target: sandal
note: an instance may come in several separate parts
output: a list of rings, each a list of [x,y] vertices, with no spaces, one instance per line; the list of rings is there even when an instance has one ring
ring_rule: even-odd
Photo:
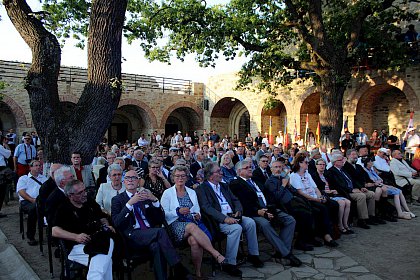
[[[216,260],[219,264],[223,264],[225,261],[225,257],[223,255],[219,254],[220,255],[216,256]],[[219,258],[223,259],[221,260],[223,261],[219,261]]]
[[[397,217],[400,219],[412,220],[411,219],[411,215],[408,213],[401,213],[403,214]]]

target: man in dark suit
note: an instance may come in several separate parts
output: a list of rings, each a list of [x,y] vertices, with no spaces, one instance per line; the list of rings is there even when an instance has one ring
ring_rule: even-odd
[[[107,182],[108,172],[107,170],[109,165],[113,164],[114,161],[116,157],[116,154],[113,152],[108,152],[106,156],[106,161],[105,166],[100,169],[99,171],[99,175],[97,180],[97,184],[96,185],[98,189],[100,186],[100,184],[105,183]]]
[[[123,234],[128,241],[129,245],[141,249],[148,248],[153,256],[154,271],[156,279],[166,279],[166,262],[173,267],[176,279],[185,279],[189,273],[185,267],[181,264],[181,260],[171,242],[165,229],[161,227],[164,218],[164,214],[160,207],[158,199],[149,191],[145,189],[137,192],[137,188],[139,183],[139,176],[135,171],[131,170],[126,173],[124,183],[126,191],[112,198],[112,206],[111,210],[113,223]]]
[[[375,215],[375,205],[374,192],[367,190],[364,186],[359,189],[356,181],[351,178],[350,174],[349,174],[343,170],[344,162],[345,164],[344,157],[340,154],[335,154],[331,156],[331,161],[333,165],[327,172],[326,175],[330,186],[336,189],[340,195],[349,198],[357,203],[358,217],[358,226],[365,229],[369,229],[368,223],[377,225],[378,224],[368,217]],[[354,163],[357,158],[357,154],[355,158],[348,158]],[[351,153],[348,155],[351,156]]]
[[[75,179],[70,167],[68,166],[62,166],[54,172],[54,177],[55,183],[57,187],[48,197],[45,204],[45,216],[49,225],[53,224],[53,220],[55,217],[58,208],[65,200],[66,202],[66,197],[64,193],[64,189],[67,184],[71,181]]]
[[[293,217],[277,209],[271,213],[267,210],[267,201],[261,190],[256,183],[251,180],[252,173],[251,164],[248,160],[238,162],[235,166],[238,176],[238,178],[230,182],[230,187],[232,191],[238,198],[242,205],[246,205],[243,212],[243,216],[251,217],[256,223],[262,231],[269,242],[276,250],[274,257],[284,259],[288,265],[295,266],[301,266],[301,261],[292,254],[292,242],[294,235],[296,221]],[[273,221],[280,222],[281,228],[279,235],[270,223]]]
[[[232,159],[232,163],[235,164],[240,161],[244,160],[246,157],[244,147],[240,146],[238,146],[236,150],[236,152],[233,158]]]
[[[200,149],[195,152],[196,161],[192,164],[191,164],[190,168],[190,172],[194,179],[195,179],[197,174],[198,170],[202,169],[204,166],[203,167],[203,162],[205,155],[204,151]]]
[[[59,164],[51,164],[50,171],[50,176],[47,181],[46,181],[42,184],[40,188],[38,197],[37,198],[38,204],[40,217],[44,217],[45,216],[45,212],[46,202],[51,193],[58,187],[54,179],[54,175],[55,171],[59,169],[63,165]]]
[[[247,240],[249,254],[247,259],[256,267],[264,267],[259,257],[258,241],[256,231],[255,221],[248,217],[242,216],[243,209],[239,200],[235,197],[226,184],[222,183],[223,175],[218,164],[214,162],[208,162],[204,168],[204,174],[205,182],[200,185],[197,189],[197,194],[201,210],[215,220],[219,225],[222,232],[227,235],[227,239],[225,260],[226,264],[223,265],[223,270],[232,276],[242,277],[242,272],[236,266],[236,260],[241,234],[244,230]],[[242,217],[241,221],[238,219]]]
[[[317,172],[315,161],[320,158],[321,158],[321,154],[319,150],[317,149],[313,149],[310,154],[310,160],[308,164],[308,171],[311,175],[316,172]]]
[[[134,152],[133,158],[132,161],[132,165],[134,169],[137,173],[139,177],[144,178],[146,174],[147,175],[149,171],[148,167],[148,163],[144,160],[144,152],[139,148],[137,148]]]
[[[262,155],[259,159],[258,166],[259,167],[255,169],[252,174],[252,180],[257,184],[260,189],[262,189],[266,181],[271,175],[272,173],[269,166],[269,159],[266,155]]]

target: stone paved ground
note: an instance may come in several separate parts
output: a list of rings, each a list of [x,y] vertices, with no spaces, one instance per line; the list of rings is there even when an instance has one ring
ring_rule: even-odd
[[[361,280],[394,279],[410,280],[420,279],[420,267],[418,263],[420,256],[418,238],[420,231],[420,217],[409,221],[401,221],[383,226],[376,226],[369,230],[354,228],[357,234],[353,236],[344,236],[338,241],[340,245],[336,250],[325,247],[316,248],[313,252],[304,252],[296,250],[295,253],[304,263],[300,268],[294,268],[273,262],[270,256],[272,250],[270,245],[262,239],[260,247],[261,257],[265,262],[264,268],[256,269],[248,264],[241,265],[244,279],[322,279],[331,280],[346,279]],[[38,247],[31,247],[26,244],[26,240],[22,241],[19,234],[17,201],[11,201],[2,211],[10,216],[0,220],[0,228],[8,238],[8,242],[14,245],[18,251],[38,275],[42,279],[50,279],[49,275],[47,254],[41,255]],[[134,273],[133,279],[153,279],[153,275],[147,265],[141,265]],[[192,268],[188,250],[183,250],[181,254],[186,265]],[[205,257],[203,270],[206,275],[210,275],[209,258]],[[217,270],[215,279],[235,279]],[[57,260],[54,259],[55,278],[58,279],[60,268]],[[420,206],[411,206],[413,212],[420,216]],[[0,273],[0,279],[11,279],[3,278]]]

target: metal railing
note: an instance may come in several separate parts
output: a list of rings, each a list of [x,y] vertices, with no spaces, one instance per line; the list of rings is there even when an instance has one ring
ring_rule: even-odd
[[[193,94],[192,89],[192,80],[170,78],[166,77],[150,76],[144,75],[130,74],[122,73],[123,86],[126,92],[151,90],[163,93],[173,93],[191,95]],[[0,79],[4,81],[7,79],[25,78],[30,67],[30,63],[24,63],[8,61],[0,61]],[[72,83],[83,84],[87,82],[87,72],[85,68],[65,67],[61,67],[59,75],[58,81],[67,83],[71,85]]]

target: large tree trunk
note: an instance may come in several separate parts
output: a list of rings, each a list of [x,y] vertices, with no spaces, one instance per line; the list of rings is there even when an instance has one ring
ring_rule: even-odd
[[[321,143],[331,148],[339,148],[339,141],[343,124],[343,98],[347,82],[349,79],[349,74],[335,75],[331,71],[320,73],[321,83],[320,106],[320,115],[319,115],[321,130]]]
[[[65,119],[60,106],[57,84],[61,57],[61,50],[57,38],[45,29],[41,21],[34,17],[30,8],[24,0],[4,0],[3,2],[10,18],[15,27],[32,51],[32,64],[28,72],[25,85],[29,95],[33,123],[40,137],[45,150],[46,160],[50,162],[69,163],[71,152],[76,150],[81,151],[84,163],[90,163],[96,149],[112,120],[114,111],[117,107],[121,94],[121,50],[122,30],[127,0],[97,0],[92,2],[88,42],[88,79],[82,94],[73,114]],[[117,81],[112,84],[112,80]]]

